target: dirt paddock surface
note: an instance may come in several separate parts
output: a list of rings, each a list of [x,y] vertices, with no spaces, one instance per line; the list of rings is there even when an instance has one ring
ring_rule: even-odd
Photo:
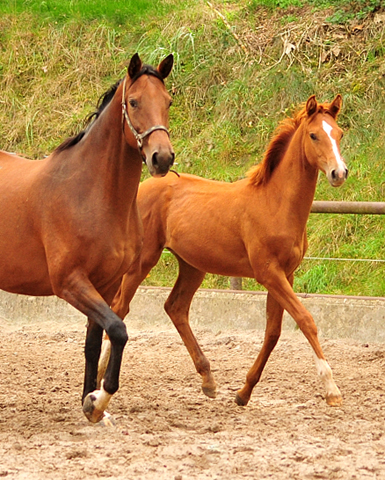
[[[242,386],[247,371],[259,351],[263,336],[261,331],[229,331],[217,332],[198,328],[197,335],[212,365],[219,387],[218,396],[214,400],[206,398],[200,390],[200,381],[186,350],[173,327],[143,331],[129,329],[130,341],[126,348],[121,375],[121,388],[110,404],[110,412],[116,420],[116,427],[108,428],[89,424],[82,413],[80,403],[84,364],[83,353],[85,333],[83,326],[66,326],[47,323],[8,330],[1,324],[0,367],[0,477],[10,480],[22,479],[35,480],[62,479],[69,480],[106,478],[143,480],[234,479],[385,479],[385,436],[384,432],[385,392],[384,384],[385,344],[365,344],[355,341],[322,339],[322,344],[344,398],[342,408],[327,407],[322,386],[316,375],[310,347],[299,332],[284,334],[272,356],[248,406],[239,408],[234,402],[235,391]]]

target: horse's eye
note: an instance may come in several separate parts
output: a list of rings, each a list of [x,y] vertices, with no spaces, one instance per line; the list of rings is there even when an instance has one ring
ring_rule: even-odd
[[[310,138],[313,140],[317,140],[317,136],[313,133],[310,133]]]
[[[137,101],[133,99],[131,99],[130,98],[129,103],[132,108],[136,108],[138,105]]]
[[[172,99],[169,104],[169,109],[172,105],[173,103]]]

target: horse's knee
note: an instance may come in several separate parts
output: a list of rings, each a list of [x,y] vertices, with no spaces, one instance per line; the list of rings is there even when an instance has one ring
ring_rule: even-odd
[[[126,326],[123,321],[119,319],[119,321],[114,322],[107,330],[108,337],[109,337],[112,344],[116,346],[120,345],[118,346],[124,347],[128,340],[128,336]]]
[[[178,319],[185,318],[185,316],[188,316],[188,309],[185,304],[181,306],[181,303],[178,298],[179,297],[175,297],[171,298],[168,298],[165,303],[164,306],[165,311],[169,317],[173,320],[177,321]],[[181,322],[184,323],[184,321]]]

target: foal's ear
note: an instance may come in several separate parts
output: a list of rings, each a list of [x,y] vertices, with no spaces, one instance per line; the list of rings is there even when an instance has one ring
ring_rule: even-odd
[[[330,104],[328,108],[329,113],[334,117],[332,118],[336,118],[342,106],[342,97],[339,93],[335,98]]]
[[[139,53],[135,53],[131,59],[128,68],[128,73],[131,79],[133,78],[141,71],[142,67],[142,62],[138,54]]]
[[[158,65],[157,70],[160,74],[163,79],[167,78],[167,77],[170,73],[173,66],[174,58],[172,54],[170,54]]]
[[[307,101],[306,106],[306,110],[307,114],[309,117],[314,114],[317,110],[318,105],[316,99],[315,95],[312,95]]]

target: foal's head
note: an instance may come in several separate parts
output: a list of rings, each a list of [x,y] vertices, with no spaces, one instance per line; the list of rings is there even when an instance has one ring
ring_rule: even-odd
[[[307,118],[304,124],[305,133],[304,146],[306,156],[309,163],[323,171],[327,177],[331,185],[335,187],[342,185],[348,176],[348,169],[340,153],[339,143],[343,135],[341,128],[336,124],[336,119],[342,104],[342,97],[338,94],[330,104],[318,104],[314,95],[308,99],[305,109]]]
[[[164,85],[164,80],[169,74],[173,65],[173,56],[169,55],[160,63],[156,69],[148,65],[143,65],[139,55],[135,54],[131,59],[128,69],[128,75],[123,82],[122,106],[123,110],[123,124],[126,140],[133,148],[138,148],[152,176],[164,176],[173,164],[175,155],[169,137],[168,129],[169,121],[169,111],[172,101]]]

